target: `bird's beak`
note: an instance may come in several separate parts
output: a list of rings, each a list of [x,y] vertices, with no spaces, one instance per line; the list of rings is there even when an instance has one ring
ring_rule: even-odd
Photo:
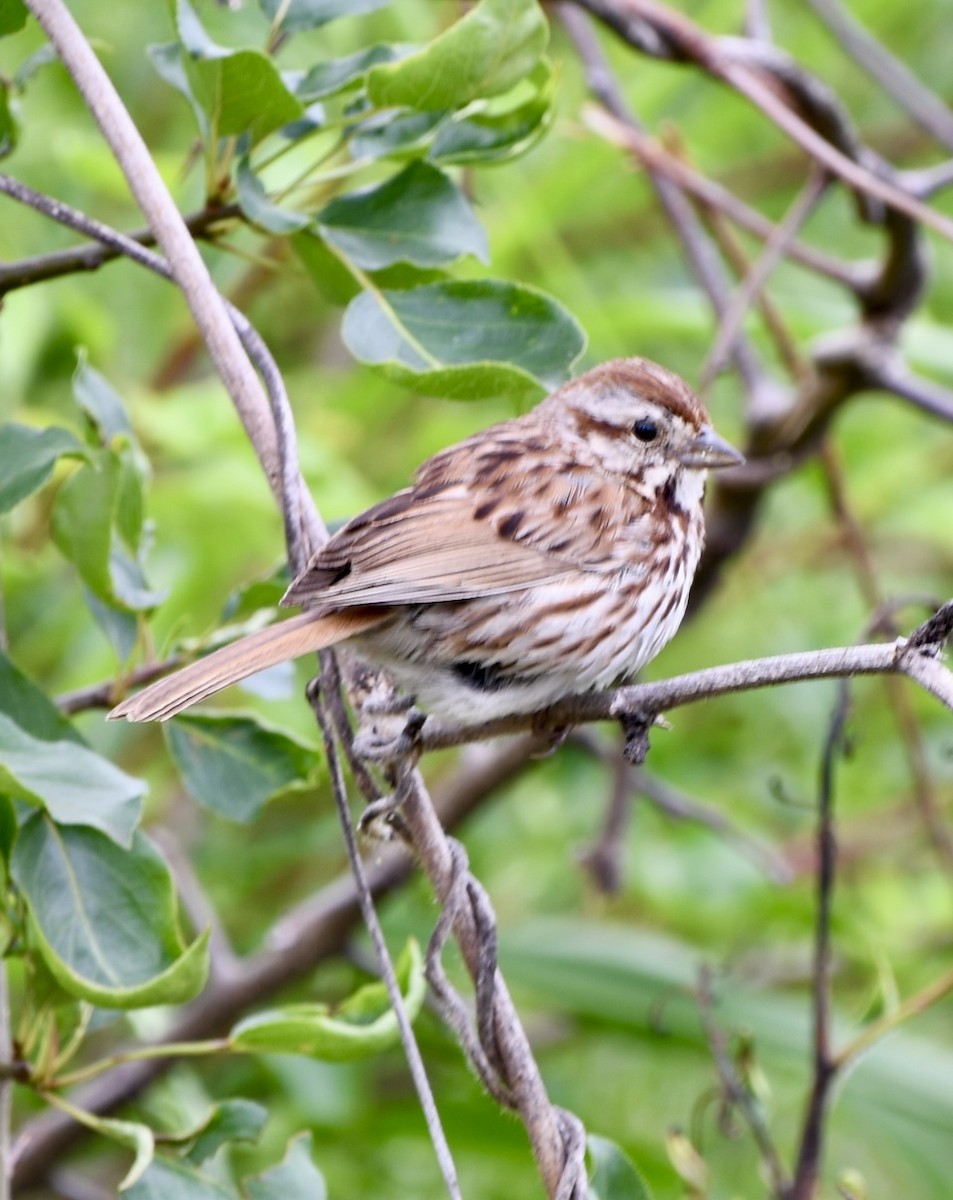
[[[709,426],[705,426],[679,453],[678,457],[682,464],[690,468],[705,469],[716,469],[742,465],[745,461],[744,456]]]

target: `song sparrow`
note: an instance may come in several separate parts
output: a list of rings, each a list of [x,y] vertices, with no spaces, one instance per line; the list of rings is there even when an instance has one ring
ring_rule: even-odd
[[[418,470],[413,485],[352,519],[327,542],[288,590],[281,603],[305,607],[306,613],[238,640],[123,701],[110,715],[135,720],[166,719],[199,700],[277,662],[346,641],[364,660],[387,671],[427,712],[468,723],[539,709],[569,694],[609,687],[630,678],[672,638],[682,619],[704,539],[702,504],[707,469],[738,465],[743,457],[714,432],[701,402],[679,377],[646,359],[613,360],[562,386],[526,415],[492,427],[432,457]]]

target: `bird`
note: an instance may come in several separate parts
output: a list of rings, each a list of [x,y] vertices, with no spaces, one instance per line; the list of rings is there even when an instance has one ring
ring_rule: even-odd
[[[418,709],[449,722],[472,724],[539,711],[572,694],[608,689],[628,682],[671,640],[682,621],[704,541],[703,495],[708,471],[740,466],[744,457],[715,431],[701,401],[678,375],[642,357],[612,359],[561,385],[526,414],[491,426],[425,460],[407,487],[348,521],[316,552],[282,597],[282,605],[302,607],[303,613],[241,638],[124,699],[108,716],[136,721],[165,720],[216,692],[274,664],[342,644],[369,665],[385,671]]]

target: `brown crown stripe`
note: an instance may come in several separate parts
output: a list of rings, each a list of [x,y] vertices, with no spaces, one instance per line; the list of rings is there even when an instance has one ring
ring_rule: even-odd
[[[602,383],[634,391],[649,401],[669,410],[688,422],[699,427],[708,423],[708,415],[700,400],[678,376],[644,360],[617,359],[608,362],[594,369],[586,378],[594,384]]]

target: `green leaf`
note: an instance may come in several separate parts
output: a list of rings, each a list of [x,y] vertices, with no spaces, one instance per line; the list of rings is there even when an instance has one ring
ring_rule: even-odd
[[[268,1118],[268,1111],[262,1105],[243,1098],[234,1098],[215,1104],[199,1128],[176,1140],[187,1140],[193,1142],[187,1153],[188,1160],[198,1165],[210,1158],[225,1144],[236,1141],[253,1142],[257,1140]]]
[[[391,112],[375,113],[354,128],[349,149],[353,158],[357,159],[386,157],[394,159],[423,157],[432,143],[439,129],[449,119],[445,111],[407,111],[396,115]]]
[[[360,287],[353,274],[329,247],[324,240],[311,230],[305,230],[291,237],[291,244],[309,276],[324,297],[332,304],[344,306],[360,292]]]
[[[84,589],[84,599],[96,622],[107,638],[119,662],[126,663],[137,643],[139,634],[139,621],[134,614],[114,607],[101,601],[88,589]]]
[[[127,445],[120,448],[118,453],[119,469],[117,489],[115,521],[118,534],[128,548],[135,549],[140,545],[145,521],[145,504],[143,492],[143,474],[136,460],[136,455],[132,446]]]
[[[72,388],[75,401],[96,429],[102,441],[106,443],[117,437],[133,438],[133,432],[122,399],[103,375],[87,363],[85,355],[81,355],[72,379]]]
[[[555,75],[549,63],[539,65],[533,75],[539,75],[539,89],[528,101],[500,113],[476,113],[448,120],[438,130],[428,156],[432,160],[455,164],[503,162],[523,154],[539,140],[549,128],[555,115],[554,99]]]
[[[377,44],[352,54],[313,65],[298,81],[294,90],[299,99],[306,103],[336,94],[362,81],[371,67],[380,63],[393,62],[408,52],[408,49],[386,44]]]
[[[64,483],[57,494],[52,516],[52,537],[62,554],[73,563],[86,586],[101,599],[112,602],[114,597],[110,567],[113,517],[119,482],[119,460],[111,451],[98,451]]]
[[[383,982],[374,982],[359,989],[333,1011],[326,1004],[314,1003],[291,1004],[246,1018],[233,1029],[229,1039],[234,1050],[261,1053],[292,1053],[335,1062],[349,1061],[378,1053],[399,1041],[398,1025]],[[409,1019],[415,1019],[422,1004],[426,987],[419,945],[411,938],[395,967]]]
[[[283,563],[267,576],[240,584],[227,598],[222,609],[222,623],[239,623],[259,613],[276,613],[281,599],[290,584],[290,576],[287,565]]]
[[[271,132],[301,116],[304,108],[299,100],[289,91],[272,59],[260,51],[248,49],[232,50],[215,44],[205,32],[189,0],[176,0],[177,27],[186,53],[183,65],[191,94],[205,113],[210,127],[219,136],[237,136],[247,132],[253,145]]]
[[[4,652],[0,649],[0,711],[12,718],[21,729],[33,737],[50,742],[70,741],[80,745],[85,744],[79,733],[44,692],[25,675],[19,669]]]
[[[0,5],[0,37],[15,33],[24,27],[27,19],[28,12],[22,0],[1,0]]]
[[[613,1141],[590,1134],[587,1140],[588,1154],[591,1166],[588,1200],[652,1200],[652,1194],[640,1173],[631,1161]]]
[[[9,859],[18,831],[16,807],[10,796],[0,795],[0,856],[5,864],[9,864]],[[5,913],[0,913],[0,946],[4,945],[9,938],[10,932],[9,922]]]
[[[125,551],[123,546],[114,539],[111,547],[109,559],[109,571],[114,602],[131,611],[141,611],[155,608],[165,598],[166,592],[153,590],[149,586],[138,561]]]
[[[376,10],[388,4],[390,0],[260,0],[263,11],[273,21],[280,11],[282,18],[279,27],[286,32],[293,33],[315,28],[343,16],[361,15]]]
[[[183,46],[177,42],[148,46],[147,53],[157,72],[164,81],[185,97],[192,109],[202,138],[207,139],[209,132],[209,123],[205,111],[194,95],[186,68],[186,56]]]
[[[284,1160],[278,1165],[264,1172],[256,1178],[245,1180],[244,1187],[250,1200],[326,1200],[328,1194],[323,1176],[312,1159],[312,1134],[306,1133],[296,1137],[290,1142]]]
[[[190,1166],[164,1158],[156,1158],[138,1181],[124,1192],[125,1200],[239,1200],[238,1193],[233,1189],[208,1179]]]
[[[38,429],[14,423],[0,425],[0,513],[8,511],[21,501],[44,485],[51,475],[57,459],[61,456],[88,458],[89,452],[74,434],[65,428],[54,426]]]
[[[317,215],[317,222],[325,238],[359,266],[367,270],[378,270],[398,262],[408,262],[421,267],[434,267],[450,263],[469,253],[484,262],[489,259],[486,235],[464,195],[444,173],[424,162],[414,162],[389,180],[375,187],[335,199]]]
[[[450,28],[423,49],[397,62],[373,67],[368,76],[368,94],[377,107],[406,106],[421,109],[458,109],[475,100],[506,92],[531,72],[545,50],[548,38],[548,26],[536,0],[482,0]]]
[[[670,1161],[680,1177],[688,1186],[688,1195],[693,1198],[707,1197],[709,1193],[710,1175],[709,1167],[698,1150],[687,1136],[680,1130],[674,1128],[669,1130],[665,1141]]]
[[[286,210],[271,202],[262,184],[251,168],[248,158],[244,156],[239,161],[236,172],[236,182],[239,205],[247,218],[267,232],[282,236],[301,230],[310,223],[310,218],[306,215]]]
[[[175,894],[168,868],[151,843],[140,833],[135,833],[130,850],[123,850],[96,829],[55,826],[46,815],[37,812],[22,826],[11,859],[11,876],[28,906],[31,928],[48,969],[66,991],[101,1007],[124,1009],[185,1002],[201,990],[207,974],[207,931],[186,948],[178,930]]]
[[[75,566],[83,582],[98,599],[110,606],[136,611],[155,607],[164,597],[148,588],[139,564],[122,544],[120,534],[137,538],[142,526],[141,478],[126,456],[128,448],[120,454],[106,448],[92,453],[89,462],[78,469],[57,492],[52,519],[52,536],[58,548]]]
[[[170,750],[190,794],[201,804],[233,820],[247,822],[256,816],[270,796],[285,787],[307,777],[320,760],[313,749],[251,716],[223,716],[189,714],[168,723],[164,730]]]
[[[155,1141],[152,1130],[144,1124],[119,1119],[103,1117],[74,1105],[55,1095],[51,1100],[54,1105],[62,1109],[77,1121],[91,1130],[133,1151],[135,1156],[133,1164],[118,1186],[120,1192],[132,1187],[142,1176],[154,1159]]]
[[[533,399],[562,382],[583,350],[586,338],[576,322],[555,300],[533,289],[498,280],[440,282],[406,291],[385,290],[378,293],[361,292],[346,309],[342,326],[343,340],[357,359],[380,368],[384,373],[427,393],[471,399],[503,393]]]
[[[117,844],[129,847],[141,814],[142,798],[147,789],[144,782],[127,775],[107,760],[74,741],[52,741],[33,738],[7,716],[0,714],[0,792],[40,806],[59,824],[84,826],[98,830]]]
[[[0,77],[0,158],[4,158],[12,153],[16,146],[19,134],[19,126],[11,106],[11,85],[4,79]]]

